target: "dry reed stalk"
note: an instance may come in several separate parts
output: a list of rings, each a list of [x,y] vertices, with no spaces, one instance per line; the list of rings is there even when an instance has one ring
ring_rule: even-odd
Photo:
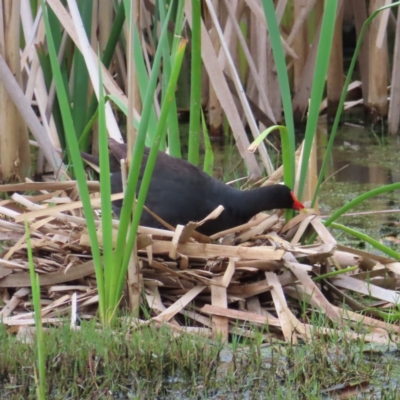
[[[307,7],[315,1],[303,0],[293,2],[294,9],[293,10],[293,26],[288,38],[288,42],[293,42],[293,48],[299,58],[293,59],[294,83],[294,91],[298,90],[300,86],[309,50],[308,37],[308,30],[305,22],[308,17],[309,12],[312,10]]]
[[[389,134],[394,135],[398,132],[399,128],[400,119],[400,115],[399,111],[400,107],[400,45],[400,18],[397,17],[394,49],[393,62],[391,81],[390,98],[388,118],[388,128]]]
[[[348,265],[359,266],[361,261],[361,257],[347,252],[340,251],[336,251],[333,257],[332,258],[334,263],[341,268],[346,268]]]
[[[252,40],[254,43],[254,56],[260,79],[260,85],[265,88],[268,93],[275,93],[274,86],[269,85],[269,80],[271,77],[269,69],[274,68],[274,62],[268,58],[272,56],[266,24],[262,22],[259,19],[255,18],[251,20],[253,25],[252,34],[253,32]],[[273,119],[278,122],[282,119],[279,113],[279,107],[277,107],[277,99],[280,103],[280,96],[271,96],[270,98],[271,110],[273,115]],[[258,95],[258,105],[262,107],[259,94]],[[261,123],[260,129],[262,130],[266,128]],[[257,88],[257,82],[255,81],[255,88]],[[271,173],[267,174],[271,176]],[[257,91],[259,93],[258,88]]]
[[[342,326],[343,322],[340,316],[330,303],[327,300],[320,290],[308,275],[303,265],[297,263],[292,255],[288,254],[286,258],[288,260],[285,264],[291,271],[299,280],[305,294],[316,303],[318,309],[325,314],[326,314],[329,319],[334,322],[340,326]]]
[[[259,80],[258,84],[266,89],[267,89],[262,83],[260,74],[258,70],[257,53],[257,20],[256,15],[248,10],[248,21],[249,53],[250,53],[249,57],[253,60],[254,66],[257,71],[258,78]],[[248,98],[256,100],[257,98],[257,83],[252,73],[247,76],[247,82],[246,93]],[[274,121],[276,121],[273,112],[271,106],[271,112]],[[254,101],[255,104],[258,105],[258,101]]]
[[[157,321],[164,321],[162,322],[168,321],[176,314],[187,305],[200,293],[207,287],[203,285],[197,285],[191,289],[183,296],[164,311],[153,319]]]
[[[98,15],[92,20],[96,22],[101,29],[99,29],[99,44],[101,55],[105,49],[112,29],[114,9],[114,5],[112,0],[102,0],[99,2]],[[136,3],[141,3],[139,2],[133,2],[133,6]],[[94,11],[97,8],[93,7]]]
[[[129,16],[130,24],[130,31],[127,38],[128,48],[127,82],[128,102],[127,136],[127,150],[128,166],[132,157],[132,151],[136,142],[137,131],[133,124],[133,117],[134,119],[133,110],[135,110],[139,114],[141,114],[142,106],[141,98],[138,85],[138,79],[133,56],[133,27],[137,26],[138,31],[141,32],[141,27],[140,22],[141,18],[140,7],[140,2],[134,2],[131,6],[131,15]]]
[[[297,336],[295,332],[297,324],[300,324],[288,308],[282,287],[275,273],[267,272],[265,273],[268,283],[272,286],[271,293],[272,297],[277,314],[281,324],[282,331],[286,341],[290,343],[297,344]],[[297,321],[297,323],[293,324],[292,321]]]
[[[376,45],[378,48],[382,48],[386,39],[385,40],[386,35],[387,27],[391,10],[392,9],[387,8],[381,12],[381,16],[378,30],[376,38]],[[392,3],[392,0],[385,0],[383,5],[388,5]]]
[[[304,1],[301,3],[294,2],[294,6],[298,7],[300,9],[296,12],[295,10],[295,17],[294,21],[293,26],[287,39],[287,42],[289,46],[293,44],[294,41],[298,35],[304,35],[301,32],[305,23],[309,17],[309,15],[314,8],[314,7],[318,8],[314,11],[320,16],[321,15],[320,10],[316,5],[317,4],[320,8],[323,3],[318,3],[317,0],[311,0],[307,1]],[[296,54],[300,57],[296,50]]]
[[[64,178],[67,176],[65,168],[58,153],[50,141],[49,142],[45,131],[31,107],[20,87],[8,67],[3,57],[0,54],[0,80],[6,89],[12,100],[17,107],[20,113],[20,117],[25,121],[36,140],[40,145],[46,156],[48,163],[53,167],[53,171],[56,171],[56,176]]]
[[[302,76],[299,81],[300,82],[299,86],[295,92],[292,102],[293,106],[293,110],[295,121],[302,121],[306,112],[311,94],[312,81],[314,76],[314,71],[316,59],[318,44],[321,30],[322,18],[320,18],[317,24],[317,28],[315,34],[313,42],[310,49],[308,53],[307,59],[304,66]]]
[[[265,50],[266,48],[266,87],[268,92],[273,93],[279,93],[280,89],[278,77],[270,39],[270,36],[265,33],[266,43]],[[278,122],[282,122],[282,103],[281,96],[272,96],[271,101],[271,107],[273,111],[275,118]],[[260,44],[264,41],[260,40]],[[293,57],[297,57],[296,55],[292,55]]]
[[[209,110],[208,121],[210,128],[210,136],[221,137],[223,133],[222,130],[223,126],[223,108],[219,100],[219,99],[211,80],[209,88],[208,109]],[[205,21],[205,25],[210,26],[209,32],[209,36],[212,47],[215,53],[218,54],[220,51],[220,42],[218,38],[218,34],[215,26],[213,26],[211,15],[208,12],[206,15],[206,20],[209,16],[209,21]],[[217,17],[218,19],[219,13],[219,2],[214,0],[213,5]]]
[[[258,3],[257,0],[245,0],[252,12],[259,21],[260,22],[265,26],[266,26],[265,14],[264,13],[261,4]],[[288,55],[293,58],[296,58],[297,56],[295,52],[293,50],[287,43],[281,35],[281,37],[282,45],[286,55]]]
[[[367,27],[364,34],[364,38],[361,46],[358,58],[358,64],[362,85],[362,89],[364,104],[367,104],[368,100],[369,86],[369,45],[368,47],[369,39],[369,27]],[[357,39],[358,39],[364,21],[368,18],[366,1],[355,0],[351,0],[355,29],[356,27]]]
[[[0,112],[0,117],[1,121],[0,128],[0,154],[2,179],[22,179],[29,174],[30,166],[30,152],[28,132],[25,121],[21,117],[18,108],[16,107],[3,83],[0,87],[0,97],[2,106]],[[16,0],[11,2],[2,0],[0,3],[1,14],[0,19],[0,51],[12,73],[19,87],[22,87],[22,78],[20,66],[20,9],[21,5],[20,0]]]
[[[204,305],[200,311],[206,314],[213,315],[230,318],[237,321],[243,321],[250,322],[257,325],[266,325],[280,327],[280,323],[278,318],[269,316],[263,316],[256,314],[237,310],[227,309],[220,307],[209,305]]]
[[[276,123],[272,110],[271,106],[266,93],[266,88],[262,84],[254,62],[247,44],[245,38],[244,38],[237,20],[235,19],[234,9],[231,4],[228,0],[224,0],[227,9],[234,28],[239,41],[247,60],[250,71],[254,80],[259,93],[260,108],[264,111],[269,119],[274,123]]]
[[[381,12],[370,24],[369,37],[369,82],[368,101],[367,106],[372,116],[373,121],[379,119],[387,115],[388,107],[387,91],[388,79],[387,70],[388,72],[388,54],[386,33],[385,31],[382,38],[380,27],[383,16]],[[371,0],[369,6],[370,14],[385,4],[385,0]]]
[[[54,147],[61,148],[53,116],[48,117],[46,114],[48,100],[48,95],[43,73],[37,53],[37,46],[45,41],[45,33],[43,20],[41,18],[41,8],[39,8],[34,21],[33,20],[31,5],[29,2],[23,1],[21,4],[21,21],[25,39],[26,45],[20,58],[21,70],[28,74],[28,81],[26,87],[25,94],[26,98],[32,102],[34,94],[39,110],[43,125]],[[41,168],[40,164],[35,172],[40,173]],[[44,152],[40,148],[40,153]]]
[[[370,283],[364,282],[358,279],[347,276],[343,277],[337,278],[331,282],[335,285],[342,288],[354,291],[361,294],[368,295],[373,297],[390,303],[399,304],[400,299],[400,295],[394,291],[382,288]]]
[[[282,18],[288,2],[288,0],[279,0],[276,6],[276,13],[278,24],[280,25]]]
[[[226,287],[221,286],[223,277],[217,277],[212,279],[215,284],[211,286],[211,302],[213,306],[215,306],[227,309],[228,305],[227,296],[227,292]],[[214,315],[212,318],[213,330],[216,336],[220,336],[223,341],[228,341],[228,331],[229,323],[228,319],[224,316],[220,316]]]
[[[237,35],[234,28],[233,24],[236,19],[236,13],[238,6],[238,0],[232,0],[229,5],[229,11],[225,2],[219,5],[207,2],[207,7],[211,6],[215,17],[219,12],[220,18],[217,18],[218,24],[220,28],[223,33],[224,40],[226,45],[229,50],[229,54],[234,61],[234,65],[237,67],[238,65],[237,54],[235,54],[231,51],[237,49]],[[221,66],[221,70],[225,70],[226,64],[226,52],[223,47],[220,47],[218,55],[218,60]],[[213,17],[210,12],[211,20]],[[232,16],[232,9],[233,11],[233,19]]]

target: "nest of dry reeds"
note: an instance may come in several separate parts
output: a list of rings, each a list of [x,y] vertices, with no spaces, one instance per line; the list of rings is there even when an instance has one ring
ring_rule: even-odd
[[[218,333],[227,339],[231,333],[252,337],[256,326],[269,326],[269,332],[287,341],[310,340],[316,335],[329,334],[339,330],[349,338],[362,338],[366,341],[384,343],[397,340],[400,329],[397,324],[386,322],[383,316],[398,304],[399,296],[397,291],[400,263],[390,259],[339,245],[317,215],[302,213],[287,223],[277,214],[260,214],[247,224],[209,238],[196,234],[192,224],[172,231],[140,227],[137,244],[143,292],[150,319],[137,319],[134,324],[162,323],[170,325],[174,330],[196,332],[207,335]],[[77,310],[78,317],[91,318],[97,314],[97,290],[89,240],[76,189],[76,182],[53,182],[3,185],[0,190],[14,193],[10,199],[0,202],[0,239],[3,243],[0,262],[0,318],[4,324],[11,326],[34,325],[33,308],[30,299],[30,282],[24,221],[29,221],[35,269],[40,276],[42,319],[45,324],[57,324],[69,317],[72,309]],[[310,323],[312,313],[322,313],[332,322],[331,327],[317,328]],[[318,239],[314,245],[301,245],[299,241],[306,231],[317,233]],[[93,193],[93,209],[99,206],[97,181],[88,185]],[[22,195],[15,192],[37,191],[38,195]],[[349,266],[358,267],[343,273]]]

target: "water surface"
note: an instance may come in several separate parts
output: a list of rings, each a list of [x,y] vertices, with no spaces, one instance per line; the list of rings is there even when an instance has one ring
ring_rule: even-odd
[[[381,137],[376,135],[370,130],[365,128],[352,126],[344,126],[337,135],[326,175],[327,179],[322,188],[320,198],[320,209],[322,215],[328,215],[356,197],[370,190],[389,184],[400,182],[400,170],[399,166],[400,142],[399,137]],[[393,249],[400,250],[400,230],[399,223],[400,213],[395,211],[400,209],[400,191],[394,191],[369,199],[353,210],[347,213],[369,213],[365,215],[343,216],[337,222],[363,232]],[[339,241],[355,246],[372,250],[371,248],[358,240],[344,234],[336,232]],[[320,130],[319,136],[318,157],[320,164],[325,153],[327,134],[325,130]]]

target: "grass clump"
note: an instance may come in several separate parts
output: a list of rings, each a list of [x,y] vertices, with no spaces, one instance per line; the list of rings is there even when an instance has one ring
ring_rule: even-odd
[[[99,327],[93,323],[83,322],[80,330],[72,332],[67,325],[61,327],[48,329],[45,333],[46,352],[48,361],[46,365],[48,381],[49,398],[102,398],[117,393],[123,396],[139,396],[136,398],[148,398],[163,392],[165,384],[171,381],[196,383],[198,377],[206,381],[211,379],[216,373],[216,361],[221,345],[207,345],[202,338],[191,336],[176,337],[168,328],[145,327],[130,334],[127,326],[121,326],[114,330]],[[35,353],[31,343],[23,343],[1,328],[0,337],[2,344],[2,356],[0,360],[0,385],[3,389],[0,398],[11,398],[20,396],[35,399],[33,371],[35,360]]]
[[[199,399],[228,397],[234,393],[243,396],[270,398],[320,398],[321,394],[337,385],[356,386],[366,382],[370,384],[368,392],[386,393],[385,398],[393,398],[398,392],[389,383],[395,372],[395,362],[383,362],[383,356],[375,353],[373,363],[368,361],[368,354],[363,343],[346,339],[345,334],[341,337],[317,336],[308,344],[295,345],[263,342],[263,332],[259,331],[260,340],[237,340],[237,346],[230,346],[195,335],[185,334],[178,335],[167,327],[144,326],[133,328],[123,324],[116,330],[101,328],[93,322],[83,322],[78,331],[71,331],[68,326],[46,329],[45,336],[47,358],[46,369],[48,398],[80,398],[84,399],[117,398],[155,398],[172,399],[176,398]],[[35,362],[35,352],[31,343],[24,343],[1,327],[2,356],[0,360],[0,397],[10,399],[35,399],[33,366]]]

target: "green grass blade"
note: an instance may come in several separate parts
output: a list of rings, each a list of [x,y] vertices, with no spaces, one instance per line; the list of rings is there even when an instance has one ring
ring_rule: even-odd
[[[152,138],[156,130],[157,123],[158,119],[155,111],[153,99],[149,104],[147,101],[147,92],[150,81],[147,70],[145,61],[143,55],[142,47],[139,34],[136,25],[134,28],[134,33],[133,54],[135,65],[139,88],[141,99],[143,104],[143,108],[150,108],[148,110],[151,114],[148,124],[147,135],[145,139],[146,146],[149,146],[152,142]],[[126,15],[130,15],[130,11],[131,3],[129,0],[124,0],[125,10]],[[129,26],[129,19],[126,20]],[[145,109],[144,112],[147,112]],[[161,35],[160,38],[161,41]]]
[[[44,46],[40,45],[39,46],[38,54],[43,71],[47,89],[49,90],[53,80],[53,76],[50,58]],[[53,108],[51,111],[56,125],[60,143],[63,149],[67,147],[61,111],[57,95],[54,100]],[[50,8],[48,11],[49,24],[52,31],[55,47],[57,54],[60,50],[62,39],[61,25],[57,17]],[[68,104],[71,104],[69,89],[68,72],[66,62],[66,56],[61,60],[60,67],[65,88],[68,98]],[[71,164],[70,156],[68,152],[67,153],[68,158],[67,164]]]
[[[365,193],[359,196],[343,206],[341,208],[334,212],[332,216],[325,221],[325,225],[328,226],[343,214],[349,210],[357,206],[366,200],[375,196],[385,193],[400,189],[400,183],[393,183],[395,184],[386,185],[379,188],[376,188]]]
[[[172,59],[175,59],[176,52],[180,43],[181,36],[182,34],[184,20],[184,7],[185,3],[181,1],[180,1],[175,4],[177,4],[177,8],[175,22],[175,27],[173,40],[172,45],[172,49],[171,56],[172,54]]]
[[[105,48],[102,57],[102,62],[107,69],[110,65],[122,31],[125,20],[125,11],[124,2],[120,2],[118,6],[109,37]]]
[[[282,148],[282,153],[284,176],[284,182],[287,186],[292,187],[291,185],[294,180],[294,159],[291,153],[290,149],[291,145],[290,140],[290,134],[287,127],[279,125],[275,125],[270,127],[261,133],[251,144],[248,150],[254,152],[256,149],[269,134],[270,133],[275,130],[279,130],[281,136]]]
[[[36,330],[37,358],[39,374],[39,385],[37,389],[38,399],[42,400],[46,400],[46,370],[45,366],[46,360],[46,356],[41,315],[40,292],[40,283],[38,274],[35,273],[29,227],[27,222],[25,219],[25,230],[27,249],[32,294],[32,298],[34,309],[34,314]]]
[[[189,146],[188,161],[195,165],[199,165],[200,123],[201,97],[201,70],[202,66],[201,51],[201,5],[200,0],[192,0],[192,37],[191,60],[191,79],[190,102],[189,142]]]
[[[114,274],[113,278],[115,286],[117,289],[114,294],[114,298],[113,303],[117,303],[119,297],[122,289],[122,285],[126,274],[127,263],[123,265],[124,255],[128,253],[129,259],[133,246],[135,235],[131,241],[126,241],[132,208],[132,205],[135,198],[142,163],[148,125],[150,120],[153,101],[161,60],[163,45],[163,41],[167,40],[167,28],[172,7],[170,7],[164,24],[161,33],[158,46],[154,57],[152,69],[146,91],[146,95],[143,104],[143,110],[138,130],[131,164],[127,181],[127,189],[125,195],[121,212],[115,254],[115,264],[122,266],[120,270]],[[135,231],[136,235],[137,226],[133,224],[130,231]]]
[[[332,228],[341,230],[355,237],[372,245],[376,249],[382,252],[400,262],[400,255],[399,253],[384,245],[369,236],[365,234],[337,223],[330,223]]]
[[[100,254],[93,214],[86,179],[81,158],[70,107],[67,92],[64,85],[62,73],[59,64],[47,13],[48,10],[44,0],[41,0],[42,11],[51,64],[64,125],[68,147],[70,152],[77,180],[86,220],[92,249],[92,254],[95,268],[99,297],[99,305],[100,317],[103,322],[105,321],[104,279]]]
[[[279,83],[286,125],[288,133],[289,146],[287,151],[289,151],[289,156],[294,159],[295,147],[295,136],[292,105],[290,85],[289,82],[285,57],[282,45],[278,23],[276,17],[275,9],[273,0],[262,0],[266,20],[271,42]],[[285,182],[289,187],[293,187],[294,181],[290,180],[290,181]],[[294,169],[287,175],[294,177]]]
[[[167,130],[168,134],[168,142],[169,154],[175,157],[181,158],[181,152],[178,117],[175,96],[173,97],[169,113]],[[166,41],[163,48],[163,60],[162,89],[162,98],[163,100],[167,89],[170,78],[172,66],[171,63],[170,49],[168,41]],[[165,17],[165,9],[166,7],[165,0],[160,0],[158,3],[161,23],[163,24]],[[160,149],[164,149],[166,144],[161,143]],[[182,25],[182,21],[179,21],[178,25]],[[175,41],[179,38],[174,35]],[[180,35],[181,31],[177,34]]]
[[[319,115],[320,106],[322,99],[330,57],[336,18],[337,8],[337,0],[325,1],[325,7],[322,22],[321,32],[318,47],[315,67],[314,72],[314,77],[312,85],[310,104],[308,114],[302,160],[300,172],[298,196],[301,201],[307,176],[308,166],[312,145],[316,132]]]
[[[84,143],[89,143],[90,141],[93,126],[98,119],[98,107],[97,107],[91,118],[85,127],[78,141],[79,147],[83,152],[84,150]],[[96,100],[96,104],[98,104],[97,99]]]
[[[87,104],[89,85],[89,75],[84,58],[78,49],[75,47],[73,67],[73,84],[72,105],[73,103],[72,113],[75,129],[79,139],[83,131],[86,124],[87,112]],[[89,37],[91,32],[93,0],[87,0],[79,3],[80,7],[79,8],[86,33]]]
[[[128,116],[128,109],[126,105],[121,101],[119,97],[112,95],[107,95],[106,98],[112,101],[125,115],[126,116]],[[136,130],[138,130],[140,122],[135,119],[133,121],[134,128],[135,126]]]
[[[113,289],[109,283],[112,282],[112,276],[114,272],[113,238],[112,219],[111,192],[110,174],[110,166],[108,144],[108,136],[106,124],[105,106],[105,102],[100,60],[98,65],[99,77],[99,106],[98,110],[99,144],[100,177],[106,177],[100,180],[101,212],[103,247],[104,272],[105,288],[106,320],[111,321],[114,311],[116,305],[110,303],[112,297]]]
[[[158,118],[154,106],[154,100],[149,104],[146,103],[146,95],[150,81],[148,74],[143,56],[142,47],[139,39],[139,35],[136,26],[134,32],[134,57],[137,76],[143,107],[144,108],[146,104],[150,109],[151,117],[148,124],[148,132],[146,136],[146,146],[150,145],[154,134],[156,129]]]
[[[325,221],[324,220],[324,225],[328,227],[336,220],[345,213],[351,209],[357,206],[366,200],[384,193],[390,192],[396,190],[400,190],[400,183],[393,183],[395,184],[386,185],[379,188],[376,188],[361,195],[349,202],[333,213],[334,214]],[[312,243],[315,239],[317,235],[314,233],[307,242]]]
[[[314,278],[313,279],[314,282],[320,281],[321,280],[330,278],[334,277],[354,271],[358,269],[359,268],[358,264],[357,266],[347,267],[349,268],[342,269],[335,271],[330,272],[325,274],[322,274]]]
[[[140,189],[133,219],[131,230],[128,238],[127,247],[130,248],[133,246],[140,220],[148,189],[150,185],[152,174],[159,150],[160,144],[165,137],[167,119],[169,114],[169,110],[173,100],[177,82],[179,75],[186,46],[186,40],[182,39],[180,45],[177,50],[170,79],[165,98],[163,103],[155,137],[151,148]],[[123,274],[120,274],[117,288],[121,290],[127,269],[130,257],[129,253],[125,251],[122,268]]]
[[[204,164],[203,168],[204,172],[211,176],[213,175],[214,161],[214,155],[211,143],[208,132],[207,125],[204,115],[203,111],[201,109],[201,113],[202,127],[204,140],[205,150]]]

